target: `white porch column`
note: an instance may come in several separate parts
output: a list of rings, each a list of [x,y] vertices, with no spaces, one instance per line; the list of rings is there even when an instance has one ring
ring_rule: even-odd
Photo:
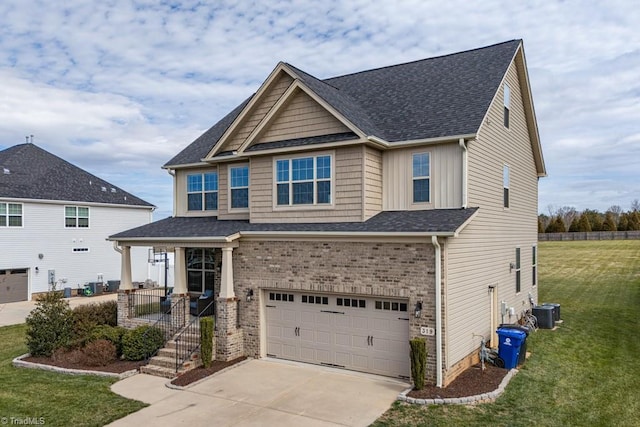
[[[176,247],[174,254],[174,285],[173,294],[186,294],[188,293],[186,281],[187,271],[186,273],[186,268],[185,249],[181,247]]]
[[[120,289],[125,290],[129,290],[133,289],[132,281],[131,264],[131,246],[123,246],[121,254],[121,278]]]
[[[233,271],[233,263],[232,259],[233,247],[221,247],[222,253],[221,287],[220,290],[219,298],[223,298],[228,299],[235,298],[234,286]]]

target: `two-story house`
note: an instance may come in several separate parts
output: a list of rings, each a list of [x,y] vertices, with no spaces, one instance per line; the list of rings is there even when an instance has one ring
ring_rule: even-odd
[[[113,243],[106,240],[109,235],[123,228],[151,223],[154,206],[31,143],[10,146],[0,152],[0,303],[28,300],[38,293],[48,292],[54,284],[58,290],[67,287],[76,289],[88,282],[119,280],[121,258],[113,249]],[[137,247],[133,254],[136,265],[133,271],[133,278],[142,282],[148,278],[147,249]]]
[[[546,175],[521,39],[478,49],[321,80],[286,63],[279,63],[256,92],[163,166],[174,176],[174,217],[110,236],[122,249],[124,294],[129,292],[130,247],[151,245],[175,252],[175,294],[199,293],[212,288],[217,299],[216,356],[229,360],[238,356],[275,357],[397,377],[410,377],[409,338],[425,336],[428,346],[428,380],[445,386],[477,357],[481,334],[489,339],[500,322],[514,322],[532,298],[537,300],[537,181]]]

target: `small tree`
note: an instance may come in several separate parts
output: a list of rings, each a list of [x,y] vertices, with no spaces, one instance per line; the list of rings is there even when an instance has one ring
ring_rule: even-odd
[[[591,225],[589,219],[587,215],[583,213],[580,217],[578,224],[577,231],[582,232],[591,232],[592,230]]]
[[[201,351],[201,356],[203,364],[205,368],[209,368],[211,366],[213,351],[213,318],[209,317],[202,317],[200,320],[200,329]]]
[[[617,231],[617,228],[616,221],[613,214],[611,212],[607,212],[605,216],[605,219],[603,223],[602,230],[605,231]]]
[[[411,350],[410,354],[411,364],[411,373],[414,383],[414,387],[417,391],[423,389],[425,384],[426,370],[427,357],[426,342],[424,338],[416,338],[410,340],[410,344]]]
[[[56,349],[68,346],[71,341],[72,333],[72,312],[61,291],[56,291],[55,287],[52,292],[46,293],[37,300],[36,306],[31,312],[26,319],[27,328],[26,337],[26,344],[32,356],[44,356],[49,357]]]
[[[579,219],[578,217],[574,217],[571,223],[569,228],[569,232],[575,232],[579,231]]]

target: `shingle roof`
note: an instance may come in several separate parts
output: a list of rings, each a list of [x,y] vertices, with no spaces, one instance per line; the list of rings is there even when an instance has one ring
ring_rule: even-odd
[[[340,233],[424,233],[444,234],[455,232],[474,215],[478,208],[468,208],[466,209],[443,209],[412,211],[388,211],[382,212],[364,222],[314,223],[251,223],[247,220],[219,220],[215,217],[171,217],[132,229],[110,236],[110,239],[117,240],[153,238],[164,238],[174,240],[182,238],[223,238],[237,233],[250,232],[307,232]]]
[[[366,134],[375,136],[390,142],[471,134],[477,132],[493,98],[522,40],[512,40],[503,43],[458,53],[321,80],[288,64],[308,87]],[[165,167],[198,162],[207,155],[249,100],[247,100],[168,162]]]
[[[0,152],[0,197],[22,199],[55,200],[75,202],[115,204],[120,205],[153,207],[153,205],[103,180],[33,144],[28,143],[12,146]],[[10,173],[5,173],[5,168]]]

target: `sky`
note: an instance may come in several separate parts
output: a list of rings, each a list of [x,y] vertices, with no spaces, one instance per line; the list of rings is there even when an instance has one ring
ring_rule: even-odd
[[[523,39],[535,109],[548,175],[540,180],[539,212],[565,206],[603,211],[615,204],[627,211],[634,199],[640,199],[640,9],[633,1],[533,1],[331,0],[316,1],[284,0],[257,1],[69,0],[64,1],[4,0],[0,3],[0,150],[24,142],[27,135],[34,135],[33,143],[157,206],[154,220],[172,215],[172,179],[161,166],[256,90],[280,60],[285,61],[317,77],[324,78],[481,47],[513,39]]]

